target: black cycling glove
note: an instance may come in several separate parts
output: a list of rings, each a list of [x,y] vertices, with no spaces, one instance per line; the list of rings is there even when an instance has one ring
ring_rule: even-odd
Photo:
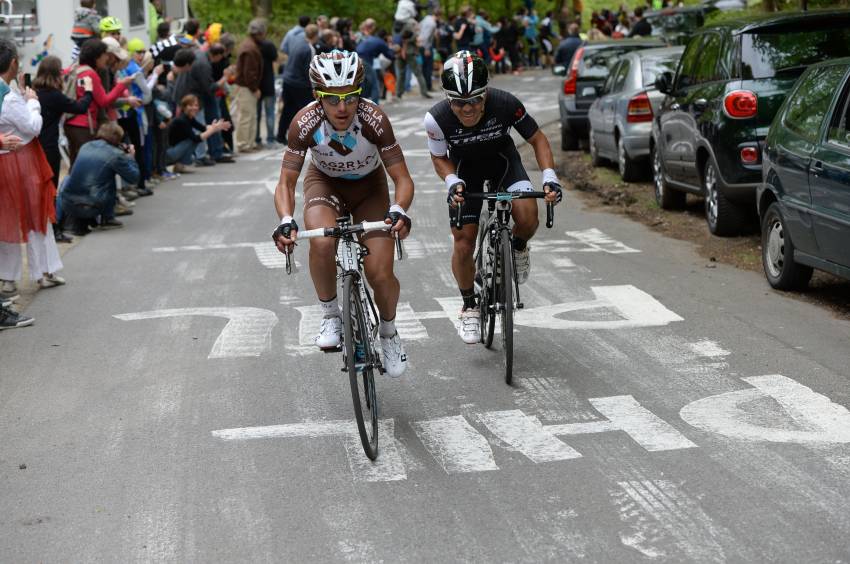
[[[400,220],[404,222],[410,231],[412,224],[411,218],[407,214],[405,210],[398,204],[393,204],[389,209],[385,217],[386,219],[390,219],[393,226]]]
[[[562,188],[560,184],[556,182],[547,182],[543,184],[544,192],[546,187],[547,187],[552,191],[556,193],[556,204],[561,202],[563,195]]]
[[[293,218],[288,218],[291,219],[287,222],[282,222],[275,230],[272,235],[272,240],[276,242],[278,237],[282,236],[288,239],[290,238],[292,231],[298,231],[298,226]]]

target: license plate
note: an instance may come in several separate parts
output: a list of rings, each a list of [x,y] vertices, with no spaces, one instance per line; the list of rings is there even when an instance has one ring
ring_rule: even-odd
[[[596,91],[594,87],[584,87],[582,90],[581,96],[583,97],[594,96],[596,95]]]

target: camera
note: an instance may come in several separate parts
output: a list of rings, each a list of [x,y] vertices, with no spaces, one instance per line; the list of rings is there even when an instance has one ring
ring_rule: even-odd
[[[120,143],[118,146],[123,152],[128,153],[130,152],[130,145],[126,143]]]

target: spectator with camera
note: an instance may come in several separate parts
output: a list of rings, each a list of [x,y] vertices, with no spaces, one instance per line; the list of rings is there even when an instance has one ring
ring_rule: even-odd
[[[131,186],[139,181],[140,171],[135,159],[135,152],[132,145],[121,144],[126,132],[116,123],[108,122],[98,127],[96,139],[85,144],[80,150],[68,177],[63,180],[59,203],[65,222],[73,226],[74,235],[83,236],[90,233],[89,226],[96,218],[100,218],[99,225],[104,228],[118,228],[124,225],[114,217],[114,209],[117,198],[116,174]]]
[[[41,109],[36,92],[28,87],[22,87],[23,75],[19,76],[19,63],[17,49],[12,41],[0,38],[0,77],[7,86],[17,79],[17,87],[10,89],[3,99],[0,111],[0,133],[4,138],[4,147],[0,151],[0,290],[5,298],[10,298],[17,290],[16,280],[22,277],[23,262],[21,252],[21,243],[27,243],[30,276],[42,289],[64,284],[64,280],[55,274],[62,266],[51,225],[55,220],[55,187],[52,182],[53,172],[37,139],[42,127]],[[7,143],[6,137],[19,137],[20,143]]]
[[[105,111],[125,93],[129,84],[133,82],[133,77],[126,77],[118,81],[108,93],[104,90],[103,83],[99,71],[107,71],[114,56],[108,52],[107,44],[102,40],[95,38],[85,42],[80,50],[79,64],[72,67],[68,77],[75,91],[75,97],[77,101],[85,96],[85,83],[83,79],[90,78],[92,85],[92,101],[87,112],[73,117],[65,121],[64,130],[69,143],[70,158],[72,166],[80,148],[84,143],[94,139],[98,126],[98,115],[100,111]]]

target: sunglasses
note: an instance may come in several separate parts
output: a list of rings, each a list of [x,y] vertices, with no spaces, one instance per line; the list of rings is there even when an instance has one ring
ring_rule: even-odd
[[[473,106],[477,106],[484,102],[485,96],[483,95],[478,95],[468,98],[449,98],[451,106],[459,109],[464,107],[468,104]]]
[[[328,102],[332,106],[337,106],[340,102],[344,102],[349,105],[354,104],[359,100],[360,95],[362,92],[362,88],[359,88],[351,92],[343,94],[337,94],[316,90],[315,91],[317,95],[320,99]]]

